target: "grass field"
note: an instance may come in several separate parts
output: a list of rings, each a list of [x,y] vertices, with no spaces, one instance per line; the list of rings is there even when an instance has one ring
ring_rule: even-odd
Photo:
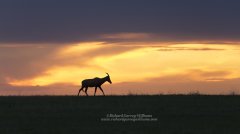
[[[129,134],[137,133],[138,134],[156,133],[169,134],[240,134],[240,96],[222,96],[186,95],[161,95],[159,96],[109,96],[87,97],[65,96],[38,96],[20,97],[14,96],[4,97],[0,97],[0,134],[65,134],[88,133],[105,133],[109,132]],[[135,115],[139,114],[152,115],[152,118],[157,118],[157,120],[151,121],[102,121],[102,119],[111,114],[114,115],[119,115],[123,114],[128,115]]]

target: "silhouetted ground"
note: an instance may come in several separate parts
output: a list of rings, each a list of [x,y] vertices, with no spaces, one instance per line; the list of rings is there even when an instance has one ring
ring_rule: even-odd
[[[190,96],[178,95],[163,95],[161,96],[111,96],[87,97],[65,96],[42,96],[20,97],[0,97],[0,134],[66,134],[89,133],[105,133],[109,132],[118,133],[131,134],[135,133],[140,134],[156,133],[167,134],[240,134],[240,96],[204,96],[194,95]],[[134,115],[139,114],[152,115],[153,117],[158,119],[158,121],[104,121],[100,120],[108,114],[114,114],[118,115],[123,114]]]

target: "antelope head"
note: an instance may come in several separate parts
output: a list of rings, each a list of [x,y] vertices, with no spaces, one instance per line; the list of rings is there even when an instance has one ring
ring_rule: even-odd
[[[112,82],[108,73],[106,73],[107,75],[106,79],[107,78],[106,80],[111,84],[112,84]]]

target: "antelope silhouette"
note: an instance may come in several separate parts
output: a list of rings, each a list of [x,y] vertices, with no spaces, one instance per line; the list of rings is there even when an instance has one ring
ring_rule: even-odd
[[[78,95],[79,97],[80,92],[83,91],[84,91],[87,96],[89,95],[87,93],[88,87],[95,87],[94,97],[95,95],[98,87],[102,92],[105,97],[105,95],[103,89],[102,90],[101,85],[105,83],[107,80],[111,85],[112,83],[112,82],[108,73],[107,74],[106,72],[107,76],[103,78],[100,78],[96,77],[92,79],[86,79],[82,81],[82,86],[79,90]],[[83,90],[85,87],[85,91]]]

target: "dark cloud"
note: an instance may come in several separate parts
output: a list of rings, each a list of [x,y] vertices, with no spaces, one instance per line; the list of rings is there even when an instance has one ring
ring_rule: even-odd
[[[240,20],[239,13],[240,15],[239,1],[231,0],[203,0],[199,1],[187,0],[130,0],[132,1],[126,0],[117,1],[107,0],[102,1],[96,0],[33,0],[0,0],[0,43],[44,43],[48,42],[61,43],[91,40],[100,40],[99,35],[128,32],[135,33],[151,33],[161,35],[156,37],[156,39],[167,41],[209,40],[216,41],[239,41],[240,33]]]
[[[194,48],[184,47],[175,47],[167,46],[163,46],[159,49],[157,50],[160,51],[176,51],[180,50],[189,51],[221,51],[226,49],[211,48],[207,47]]]

